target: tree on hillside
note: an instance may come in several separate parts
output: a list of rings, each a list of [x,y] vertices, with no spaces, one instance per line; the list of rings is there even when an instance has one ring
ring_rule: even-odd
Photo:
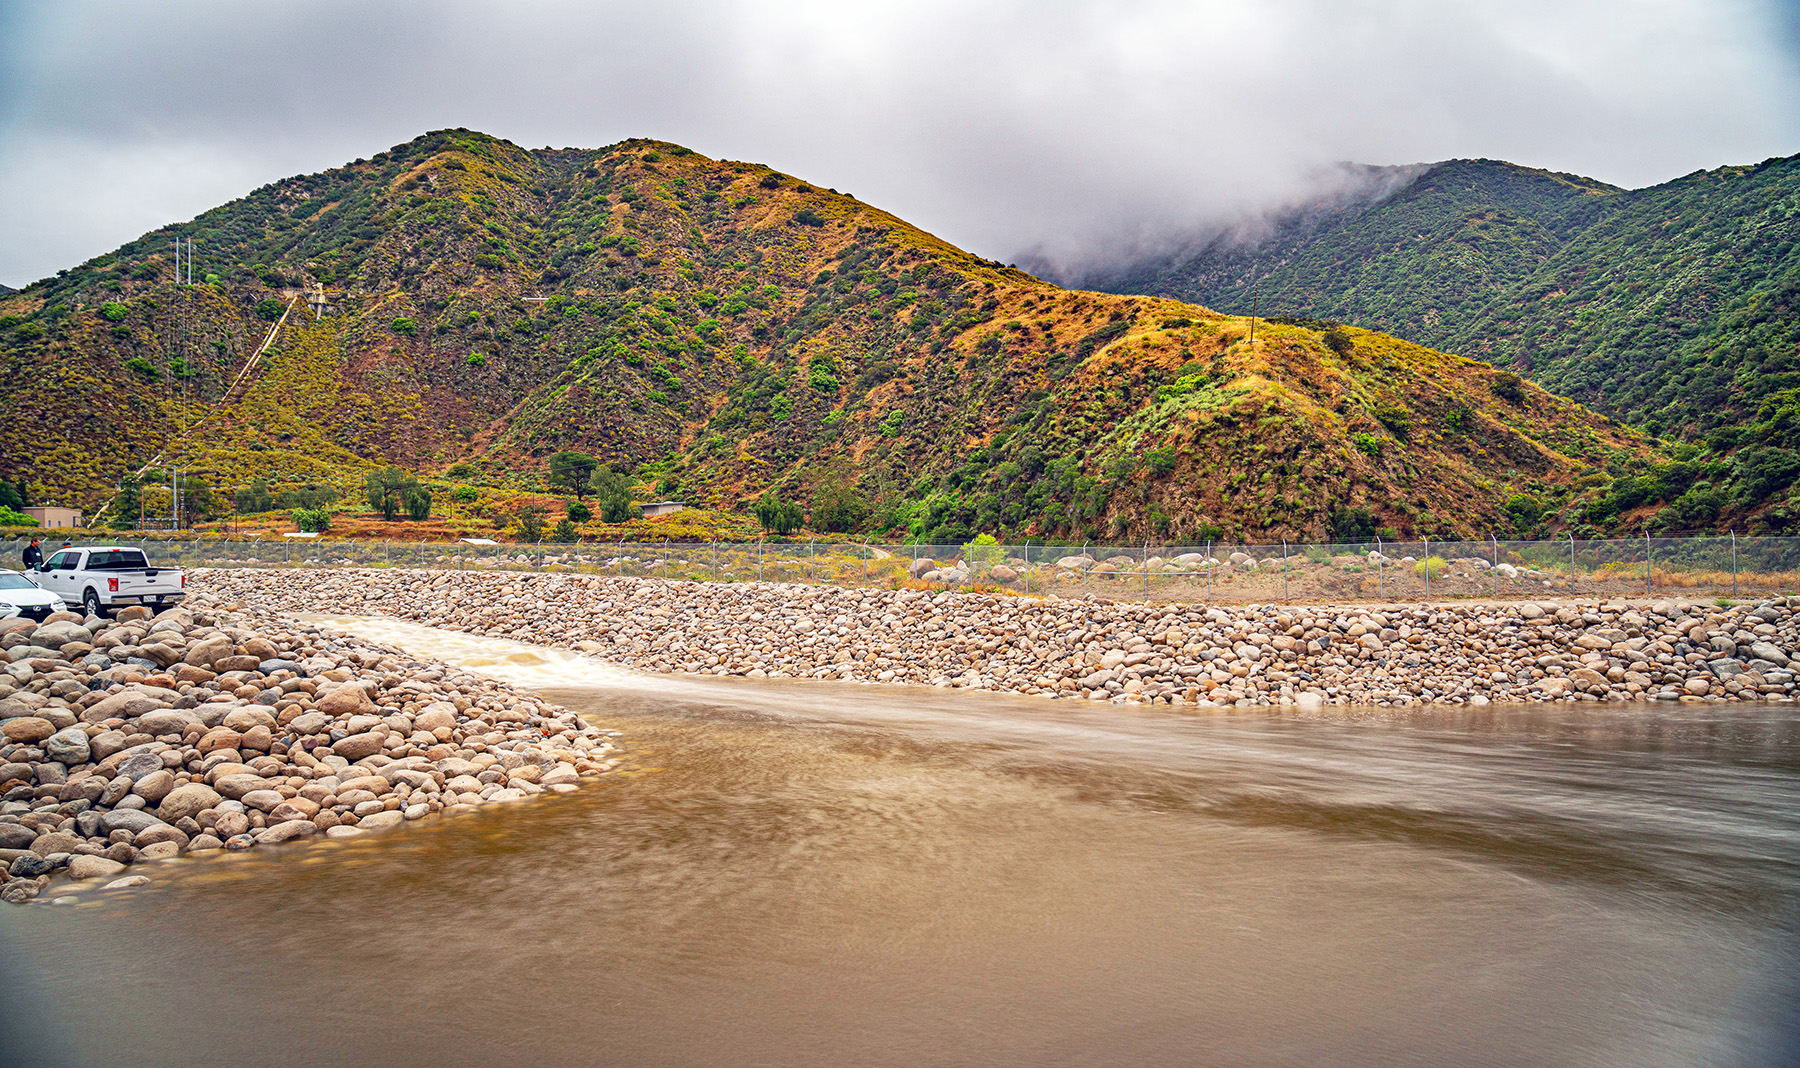
[[[245,514],[254,514],[270,511],[274,506],[274,499],[264,478],[257,477],[247,489],[239,490],[236,495],[237,512]]]
[[[115,529],[131,529],[136,527],[140,518],[142,495],[141,482],[134,476],[127,474],[121,478],[118,489],[108,513],[110,525]]]
[[[629,480],[621,474],[615,472],[608,466],[602,465],[595,470],[591,479],[591,489],[599,505],[601,521],[611,524],[625,522],[636,516],[637,510],[633,502]]]
[[[219,499],[208,484],[192,473],[179,476],[180,496],[180,525],[187,525],[217,517],[224,510]]]
[[[786,535],[799,528],[803,520],[801,510],[796,503],[782,499],[774,489],[770,487],[753,505],[751,510],[765,532]]]
[[[22,478],[15,484],[0,477],[0,507],[18,510],[30,506],[29,493]]]
[[[856,487],[841,477],[834,476],[822,481],[816,489],[809,510],[809,520],[814,530],[826,532],[850,532],[860,529],[867,520],[870,512],[869,503]]]
[[[402,504],[410,520],[422,521],[430,517],[433,496],[430,489],[415,481],[401,490]]]
[[[549,458],[548,480],[552,487],[573,495],[580,499],[588,488],[598,466],[598,461],[594,456],[577,451],[561,451]]]
[[[407,496],[421,490],[415,478],[398,468],[391,466],[369,474],[365,483],[365,498],[370,508],[378,512],[387,520],[394,520],[402,510],[407,508]],[[425,496],[427,514],[429,509],[429,492]]]

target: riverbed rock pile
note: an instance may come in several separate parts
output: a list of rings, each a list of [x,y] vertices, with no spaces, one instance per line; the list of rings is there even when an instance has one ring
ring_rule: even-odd
[[[1669,601],[1403,605],[1232,606],[1111,604],[937,591],[850,589],[809,585],[721,584],[569,576],[390,570],[306,572],[240,570],[205,573],[199,582],[268,609],[389,616],[465,632],[570,648],[625,665],[654,671],[929,684],[1078,698],[1205,704],[1372,705],[1546,701],[1787,700],[1795,691],[1793,658],[1800,647],[1800,597],[1724,607]]]
[[[0,893],[0,899],[17,903],[37,897],[54,874],[126,887],[148,881],[126,868],[186,854],[242,849],[316,836],[349,837],[432,814],[575,789],[582,778],[609,769],[610,737],[569,712],[490,680],[323,629],[225,609],[203,592],[154,617],[144,608],[124,609],[113,622],[61,612],[39,624],[19,617],[0,621]]]

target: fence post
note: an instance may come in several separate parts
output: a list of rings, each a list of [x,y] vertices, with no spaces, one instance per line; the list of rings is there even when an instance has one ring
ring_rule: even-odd
[[[1378,573],[1378,599],[1385,600],[1384,581],[1384,571],[1385,555],[1379,535],[1376,535],[1376,549]]]
[[[662,560],[663,570],[665,582],[670,581],[669,556],[669,539],[666,537],[663,545]]]
[[[1283,541],[1283,567],[1284,589],[1284,603],[1291,603],[1288,567],[1288,545],[1287,540],[1284,536]]]
[[[759,540],[758,547],[758,582],[763,582],[763,542]]]
[[[391,541],[384,540],[384,566],[391,566]]]
[[[815,565],[816,557],[816,539],[809,539],[809,563],[807,571],[808,582],[812,582],[816,581]]]
[[[716,582],[720,580],[718,561],[718,553],[717,542],[716,539],[711,542],[711,548],[713,580]]]
[[[1421,562],[1424,570],[1424,587],[1426,600],[1430,600],[1430,581],[1431,573],[1430,562],[1431,558],[1428,535],[1423,535],[1424,558]]]
[[[623,574],[623,548],[624,540],[622,536],[618,544],[618,551],[615,560],[617,576],[622,580]]]
[[[1206,567],[1207,577],[1207,603],[1211,605],[1214,562],[1213,543],[1210,538],[1207,543]]]
[[[1573,592],[1573,584],[1576,580],[1577,576],[1576,546],[1571,531],[1568,535],[1570,544],[1571,564],[1570,582],[1571,584],[1571,592]]]
[[[1735,536],[1735,529],[1730,531],[1732,549],[1733,571],[1732,595],[1734,599],[1738,596],[1738,554]]]
[[[1143,550],[1144,594],[1144,600],[1147,605],[1149,602],[1149,580],[1148,557],[1148,543],[1145,543]]]
[[[1494,576],[1493,583],[1494,596],[1498,598],[1498,553],[1497,540],[1494,535],[1490,532],[1490,540],[1493,546],[1493,572]]]
[[[1652,557],[1652,546],[1650,533],[1646,527],[1644,534],[1646,546],[1646,597],[1651,596],[1653,562]]]

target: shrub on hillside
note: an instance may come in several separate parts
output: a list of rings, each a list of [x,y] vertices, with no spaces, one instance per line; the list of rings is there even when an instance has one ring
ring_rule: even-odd
[[[990,534],[982,534],[962,546],[963,558],[969,563],[991,567],[1001,562],[1003,551],[997,538]]]
[[[1333,505],[1329,520],[1332,540],[1337,543],[1352,544],[1368,542],[1376,536],[1376,517],[1368,507],[1348,507]]]
[[[1516,374],[1509,372],[1499,372],[1490,387],[1494,395],[1512,404],[1522,403],[1526,395],[1522,379]]]
[[[300,531],[318,533],[328,531],[332,514],[329,508],[299,508],[291,511],[291,517]]]

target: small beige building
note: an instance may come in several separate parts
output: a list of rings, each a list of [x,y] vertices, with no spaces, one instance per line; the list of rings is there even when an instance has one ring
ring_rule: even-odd
[[[674,501],[661,501],[642,505],[642,510],[645,517],[650,518],[678,513],[686,508],[684,502]]]
[[[79,528],[83,526],[83,514],[81,510],[72,508],[34,506],[24,508],[23,513],[37,520],[41,528],[51,529],[60,528]]]

